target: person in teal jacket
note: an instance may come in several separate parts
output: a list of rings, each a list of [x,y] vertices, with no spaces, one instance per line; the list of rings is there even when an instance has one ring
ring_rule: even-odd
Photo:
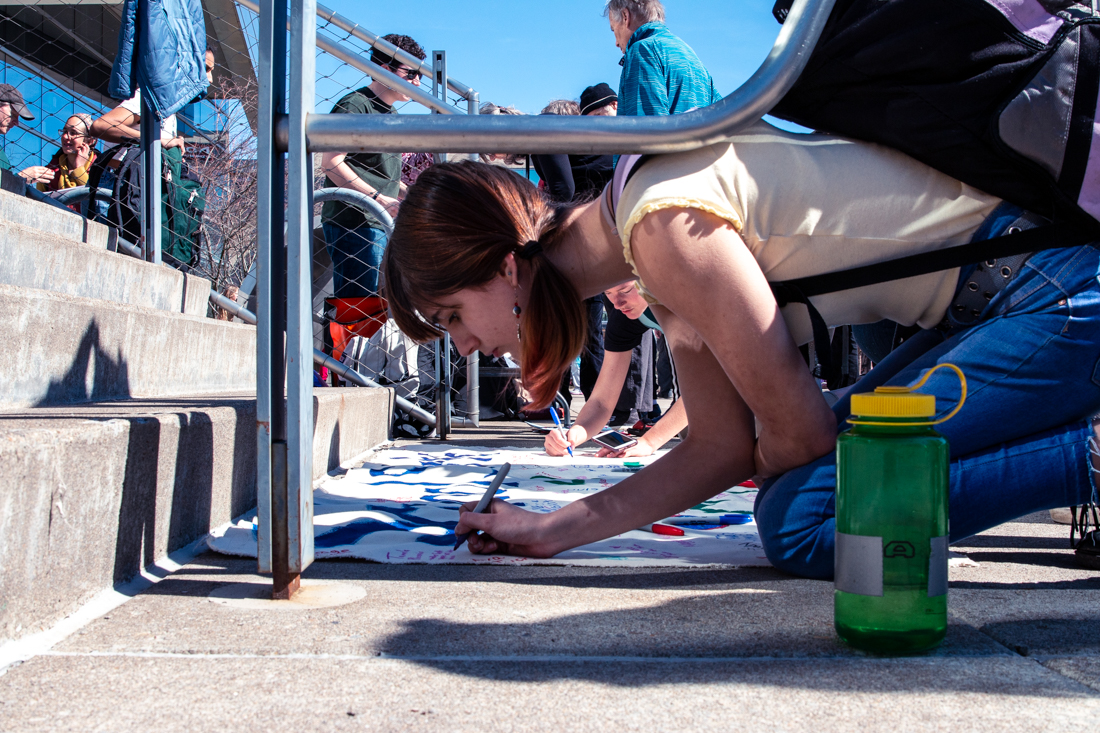
[[[709,73],[691,47],[669,31],[664,22],[665,14],[660,0],[608,0],[604,13],[608,18],[617,46],[624,52],[619,88],[619,116],[644,116],[677,114],[708,106],[721,98]]]

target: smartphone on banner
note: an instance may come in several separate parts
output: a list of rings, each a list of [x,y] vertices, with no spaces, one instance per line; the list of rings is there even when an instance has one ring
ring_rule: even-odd
[[[638,443],[637,439],[619,432],[611,430],[600,434],[594,437],[593,440],[602,446],[617,451],[628,449]]]

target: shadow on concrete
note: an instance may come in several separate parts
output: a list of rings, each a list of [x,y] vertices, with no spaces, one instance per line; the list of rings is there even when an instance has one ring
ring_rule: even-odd
[[[181,412],[176,414],[179,421],[179,432],[174,475],[168,536],[168,553],[185,546],[195,539],[209,531],[214,483],[214,445],[213,424],[208,414],[200,412]]]
[[[130,424],[127,460],[121,498],[115,550],[113,579],[116,584],[128,581],[157,559],[158,554],[175,552],[206,534],[219,520],[213,516],[216,466],[231,461],[228,519],[241,515],[256,504],[256,454],[254,402],[243,401],[229,405],[236,412],[233,433],[230,445],[215,445],[214,424],[209,415],[201,411],[175,412],[179,427],[168,430],[157,416],[119,416]],[[166,496],[167,482],[161,480],[161,469],[171,469],[170,497]],[[158,505],[168,511],[168,516],[158,516]],[[158,525],[164,535],[158,539]]]
[[[1009,582],[983,581],[950,581],[950,588],[964,590],[1033,590],[1037,591],[1050,590],[1100,590],[1100,573],[1094,577],[1051,581],[1031,581]]]
[[[991,622],[980,627],[982,631],[1008,648],[1024,656],[1033,654],[1054,655],[1063,654],[1096,656],[1100,651],[1100,634],[1096,633],[1100,625],[1100,606],[1091,618],[1032,618],[1021,620]]]
[[[1068,526],[1065,535],[1056,537],[1028,536],[982,535],[974,536],[952,544],[952,549],[972,554],[972,548],[1022,549],[1033,550],[1064,550],[1070,548]]]
[[[100,332],[98,324],[93,320],[86,329],[76,350],[71,366],[60,379],[51,379],[45,395],[36,403],[36,407],[76,402],[124,398],[130,396],[130,387],[127,362],[119,355],[115,359],[100,345]]]
[[[157,485],[161,423],[155,417],[130,418],[126,467],[123,483],[115,548],[113,583],[123,583],[135,577],[141,568],[155,561]]]
[[[1022,551],[976,551],[964,548],[967,557],[978,563],[996,563],[1021,565],[1035,567],[1071,570],[1081,572],[1082,568],[1076,562],[1074,554],[1068,551],[1064,539],[1055,548],[1032,552]]]

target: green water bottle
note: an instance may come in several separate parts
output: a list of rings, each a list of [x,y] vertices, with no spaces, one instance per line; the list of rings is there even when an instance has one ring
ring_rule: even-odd
[[[911,388],[880,388],[873,393],[852,395],[852,428],[838,437],[837,468],[835,567],[835,627],[840,638],[855,648],[882,654],[906,654],[934,648],[945,637],[947,622],[948,553],[948,494],[949,448],[947,440],[932,428],[936,407],[935,396],[911,393]],[[956,413],[965,399],[965,379],[959,404],[946,420]]]

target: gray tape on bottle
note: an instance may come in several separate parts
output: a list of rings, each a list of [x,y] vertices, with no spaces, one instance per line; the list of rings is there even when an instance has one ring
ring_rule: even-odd
[[[948,591],[948,536],[930,538],[930,550],[927,596],[932,597],[946,595]]]
[[[883,537],[878,537],[854,535],[836,532],[835,547],[835,588],[840,591],[865,596],[883,596],[884,575],[883,570]]]

